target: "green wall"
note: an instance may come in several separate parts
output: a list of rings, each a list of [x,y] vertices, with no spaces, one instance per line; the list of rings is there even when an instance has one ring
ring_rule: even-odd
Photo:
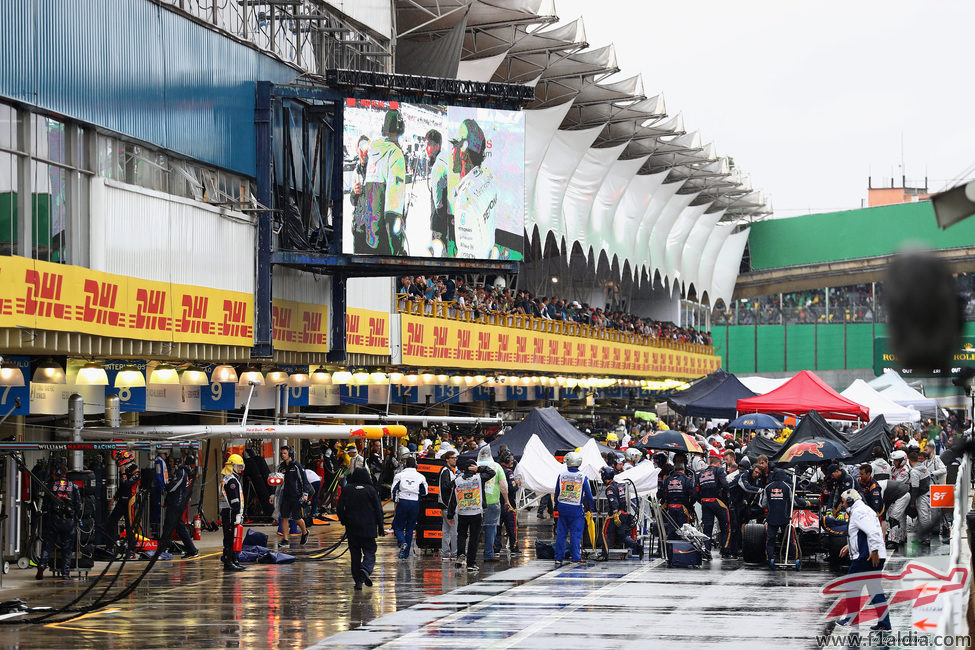
[[[795,372],[802,370],[857,370],[873,368],[873,338],[887,336],[885,323],[845,324],[815,324],[740,326],[716,326],[711,330],[715,351],[722,359],[722,367],[729,372],[741,374],[757,374],[786,371]],[[963,329],[963,336],[975,337],[975,322],[966,322]]]
[[[752,225],[749,237],[749,246],[752,270],[756,270],[886,255],[898,252],[906,243],[918,243],[938,250],[975,245],[975,218],[967,219],[944,230],[938,229],[930,201],[919,202],[762,221]]]

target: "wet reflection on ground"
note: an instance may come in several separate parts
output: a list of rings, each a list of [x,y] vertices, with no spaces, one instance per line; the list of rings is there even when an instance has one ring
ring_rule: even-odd
[[[312,560],[315,551],[334,543],[342,533],[339,525],[315,528],[307,546],[294,550],[300,561],[290,565],[250,565],[244,573],[223,573],[218,558],[219,533],[204,537],[204,557],[197,561],[160,563],[132,595],[110,607],[58,625],[0,627],[0,645],[23,648],[99,647],[104,649],[171,647],[198,648],[282,648],[395,645],[401,647],[557,647],[561,648],[644,647],[649,639],[685,646],[715,645],[809,647],[823,627],[822,615],[828,605],[819,590],[836,572],[812,563],[799,572],[745,566],[737,560],[717,560],[699,569],[669,568],[658,561],[618,561],[552,570],[553,562],[534,560],[534,539],[554,537],[550,522],[539,523],[531,513],[523,518],[520,556],[494,564],[482,563],[480,573],[472,575],[430,553],[404,561],[397,560],[394,538],[381,539],[374,587],[353,592],[347,555],[323,561]],[[3,601],[22,596],[32,606],[65,604],[87,585],[47,580],[3,593]],[[908,630],[911,613],[894,609],[893,621]],[[115,592],[146,564],[130,563]],[[898,570],[905,560],[895,557],[888,570]]]
[[[456,589],[490,578],[494,574],[533,559],[536,530],[551,535],[551,526],[523,526],[521,548],[533,550],[495,564],[482,562],[479,574],[472,574],[440,560],[437,553],[427,552],[406,561],[396,559],[395,539],[390,535],[380,541],[373,587],[355,593],[350,575],[348,554],[324,561],[309,558],[315,551],[332,544],[343,534],[340,524],[313,528],[307,546],[294,548],[299,561],[289,565],[251,565],[242,573],[224,573],[219,560],[219,533],[204,534],[202,559],[180,562],[159,562],[131,596],[107,608],[59,625],[24,625],[0,627],[0,644],[4,647],[37,648],[83,647],[118,648],[182,647],[189,648],[304,648],[319,640]],[[3,590],[0,600],[23,598],[31,606],[58,606],[69,602],[89,584],[84,581],[66,583],[48,578],[39,584],[24,579],[34,571],[13,569],[23,587]],[[144,569],[146,562],[129,562],[113,593]]]

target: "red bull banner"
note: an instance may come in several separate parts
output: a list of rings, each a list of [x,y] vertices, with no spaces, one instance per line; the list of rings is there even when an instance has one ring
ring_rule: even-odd
[[[0,256],[0,327],[24,327],[114,337],[157,341],[198,342],[248,347],[253,345],[253,296],[249,294],[195,286],[153,281],[101,272],[81,267],[51,263],[17,256]]]
[[[484,368],[577,374],[608,374],[660,378],[694,378],[709,374],[720,367],[721,357],[658,347],[594,339],[497,326],[402,314],[400,319],[403,364],[429,367]]]

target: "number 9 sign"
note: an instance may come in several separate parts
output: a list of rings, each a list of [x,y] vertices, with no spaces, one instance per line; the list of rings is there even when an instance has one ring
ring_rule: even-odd
[[[235,407],[236,391],[236,384],[230,383],[211,382],[208,386],[201,387],[201,408],[204,410],[233,410]],[[208,378],[212,378],[212,372],[215,366],[209,365],[204,368]]]

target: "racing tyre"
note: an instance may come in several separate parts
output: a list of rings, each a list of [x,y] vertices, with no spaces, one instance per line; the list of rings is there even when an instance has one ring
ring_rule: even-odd
[[[760,564],[766,563],[765,550],[765,541],[766,533],[764,524],[750,523],[745,525],[742,534],[742,556],[745,563]]]
[[[841,558],[839,554],[841,549],[846,545],[846,537],[837,535],[828,535],[827,538],[826,548],[827,552],[827,559],[830,564],[837,565],[847,562],[846,558]]]

